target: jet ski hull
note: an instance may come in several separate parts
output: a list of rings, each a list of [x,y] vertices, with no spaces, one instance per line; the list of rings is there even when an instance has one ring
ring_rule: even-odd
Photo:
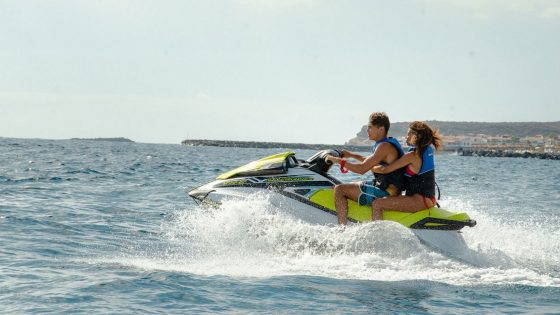
[[[316,205],[308,204],[270,190],[266,195],[270,204],[284,213],[296,219],[311,224],[324,225],[337,226],[337,217],[335,212],[329,210],[319,209]],[[451,256],[467,261],[472,255],[472,250],[469,249],[459,230],[443,229],[410,228],[410,230],[421,242],[430,247]],[[202,191],[198,191],[199,195],[194,199],[203,204],[215,207],[228,200],[245,200],[257,192],[249,188],[230,188],[218,191],[209,191],[203,198]],[[350,220],[348,225],[360,224],[356,220]]]
[[[224,187],[218,188],[210,185],[201,187],[190,192],[189,195],[198,201],[208,204],[218,205],[225,199],[237,199],[246,198],[259,191],[269,192],[270,202],[274,205],[280,207],[286,211],[294,213],[296,218],[305,218],[310,223],[324,224],[337,223],[336,210],[334,200],[334,195],[332,187],[310,186],[270,186],[259,189],[250,186],[242,187]],[[470,219],[467,214],[434,207],[413,213],[387,210],[383,212],[383,219],[396,222],[413,229],[444,230],[459,230],[466,226],[475,226],[476,222]],[[361,206],[349,199],[348,204],[348,221],[354,223],[367,222],[371,221],[371,208],[367,206]]]

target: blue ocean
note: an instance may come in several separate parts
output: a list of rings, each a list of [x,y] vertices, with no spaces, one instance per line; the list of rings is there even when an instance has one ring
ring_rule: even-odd
[[[560,162],[551,160],[472,157],[443,154],[437,156],[437,179],[442,195],[440,203],[443,208],[466,212],[479,223],[476,227],[463,229],[463,235],[470,248],[487,259],[483,265],[462,261],[425,246],[404,227],[386,222],[376,222],[342,228],[335,226],[313,226],[288,216],[268,203],[266,194],[259,194],[249,200],[227,202],[217,209],[203,209],[186,195],[186,191],[211,181],[219,174],[260,157],[290,150],[201,147],[175,145],[66,140],[48,140],[0,138],[0,314],[66,313],[79,314],[356,314],[560,314]],[[362,178],[333,170],[332,175],[349,182]],[[315,151],[294,150],[299,158],[309,158]]]

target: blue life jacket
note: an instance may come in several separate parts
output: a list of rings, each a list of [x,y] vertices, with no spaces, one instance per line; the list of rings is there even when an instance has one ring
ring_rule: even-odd
[[[422,155],[422,164],[421,168],[417,174],[413,175],[405,173],[405,179],[404,188],[408,197],[418,193],[425,197],[431,197],[435,196],[435,169],[434,150],[432,146],[428,146]],[[415,147],[409,148],[409,152],[417,150]]]
[[[374,185],[382,190],[386,190],[389,185],[394,185],[399,191],[403,189],[404,185],[404,167],[387,174],[374,173],[375,180],[374,181]],[[378,145],[382,143],[387,142],[393,145],[397,149],[398,153],[398,158],[402,157],[405,153],[403,149],[398,140],[392,137],[386,137],[374,143],[372,150],[374,153]],[[386,165],[388,164],[382,161],[381,165]]]

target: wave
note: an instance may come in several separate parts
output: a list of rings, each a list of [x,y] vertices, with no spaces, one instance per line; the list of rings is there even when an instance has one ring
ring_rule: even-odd
[[[218,275],[237,277],[269,277],[289,275],[306,275],[345,279],[389,281],[425,280],[457,285],[506,285],[515,284],[560,287],[560,273],[557,269],[559,252],[556,244],[543,233],[526,230],[512,232],[511,227],[492,223],[484,223],[465,234],[466,241],[477,253],[493,263],[484,267],[478,267],[458,260],[424,246],[407,228],[393,222],[375,222],[345,227],[311,225],[288,216],[281,209],[271,206],[266,195],[258,195],[249,200],[230,201],[215,209],[196,207],[178,211],[162,227],[162,241],[166,246],[152,245],[135,246],[129,253],[116,257],[101,259],[105,262],[116,263],[151,270],[164,270],[211,276]],[[514,247],[523,238],[527,238],[526,232],[531,232],[529,236],[546,243],[529,248]],[[506,238],[495,239],[495,234],[505,232]],[[543,254],[552,251],[552,258]],[[511,259],[515,261],[513,265],[506,263]],[[489,218],[483,216],[483,223]]]
[[[68,170],[67,169],[66,174],[104,174],[104,173],[91,168],[81,168],[79,169]]]
[[[65,178],[57,176],[48,177],[48,176],[27,177],[21,178],[11,178],[3,176],[0,176],[0,182],[12,183],[13,184],[18,184],[34,182],[46,182],[44,181],[53,182],[75,181],[80,180],[77,178]]]
[[[455,209],[470,209],[469,214],[476,218],[478,223],[475,229],[464,229],[463,235],[469,246],[489,255],[499,252],[506,255],[518,266],[539,272],[554,274],[556,278],[560,276],[560,243],[556,240],[560,239],[560,230],[558,226],[558,220],[552,216],[540,215],[521,217],[514,219],[476,210],[468,203],[459,200],[449,201]]]

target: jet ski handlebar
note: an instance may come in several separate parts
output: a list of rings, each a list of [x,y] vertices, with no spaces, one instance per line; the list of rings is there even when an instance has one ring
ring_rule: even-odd
[[[332,162],[326,160],[327,155],[331,155],[337,157],[342,157],[342,150],[328,149],[324,150],[318,152],[306,160],[305,159],[305,163],[310,166],[308,168],[316,172],[323,173],[327,173],[332,165]]]
[[[330,161],[326,160],[328,154],[329,155],[336,157],[338,157],[342,158],[343,156],[342,150],[330,149],[328,150],[321,151],[322,153],[321,157],[328,165],[332,165],[333,164],[332,161]]]

